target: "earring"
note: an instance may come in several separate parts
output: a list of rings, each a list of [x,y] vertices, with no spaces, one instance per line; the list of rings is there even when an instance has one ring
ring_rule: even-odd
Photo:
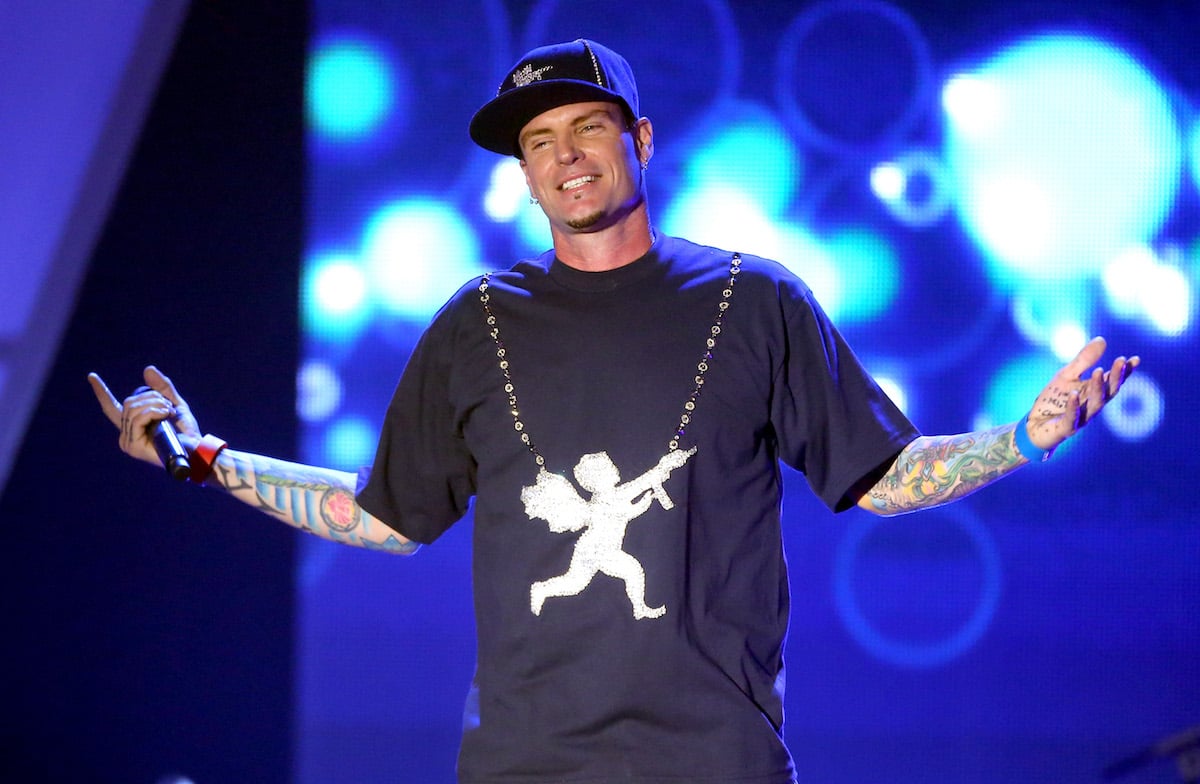
[[[647,170],[648,168],[648,160],[643,159],[640,163],[640,167],[643,172]]]
[[[539,204],[539,200],[537,198],[532,195],[530,195],[529,200],[529,204],[531,205],[535,205]]]

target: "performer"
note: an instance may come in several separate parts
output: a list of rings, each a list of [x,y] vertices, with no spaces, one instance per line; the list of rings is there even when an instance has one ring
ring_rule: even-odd
[[[483,148],[519,158],[530,191],[551,224],[553,250],[466,284],[436,316],[408,361],[390,402],[370,476],[360,488],[354,475],[233,450],[203,431],[172,381],[152,366],[144,374],[149,390],[118,400],[95,374],[89,377],[104,413],[120,430],[119,447],[137,459],[158,462],[147,431],[163,419],[172,422],[193,457],[194,477],[303,530],[339,542],[403,554],[433,542],[474,504],[474,584],[479,663],[469,697],[458,771],[464,784],[632,783],[789,784],[795,772],[783,739],[783,644],[790,610],[781,539],[781,461],[804,474],[813,492],[835,512],[856,506],[884,516],[925,509],[963,497],[1028,464],[1040,462],[1097,416],[1139,361],[1137,357],[1096,368],[1106,345],[1096,338],[1053,377],[1021,421],[977,433],[922,436],[873,381],[800,279],[772,260],[699,245],[655,231],[646,201],[646,176],[655,149],[652,123],[642,115],[632,70],[620,55],[595,42],[581,40],[533,49],[515,64],[470,124],[470,134]]]

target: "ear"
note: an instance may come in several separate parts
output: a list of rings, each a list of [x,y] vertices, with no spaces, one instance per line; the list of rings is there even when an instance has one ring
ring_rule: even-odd
[[[647,117],[643,117],[638,120],[634,130],[634,136],[638,157],[643,166],[647,164],[652,156],[654,151],[653,135],[653,129],[651,121]]]

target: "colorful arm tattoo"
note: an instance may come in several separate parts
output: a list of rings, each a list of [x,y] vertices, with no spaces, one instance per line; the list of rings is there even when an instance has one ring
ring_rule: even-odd
[[[871,508],[879,514],[891,515],[935,507],[964,497],[999,479],[1027,462],[1014,447],[1012,424],[984,431],[945,436],[924,436],[916,439],[902,450],[890,469],[867,493]]]
[[[229,494],[299,529],[328,540],[396,554],[408,554],[416,551],[420,545],[398,537],[390,528],[364,512],[356,503],[354,492],[356,479],[353,474],[297,464],[225,449],[215,467],[219,484]]]

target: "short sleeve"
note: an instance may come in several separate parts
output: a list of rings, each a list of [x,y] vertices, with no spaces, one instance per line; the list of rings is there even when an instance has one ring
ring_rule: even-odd
[[[783,462],[804,473],[812,490],[832,511],[843,511],[857,501],[848,495],[854,486],[881,466],[889,462],[920,433],[877,384],[805,286],[799,282],[794,289],[784,286],[785,349],[774,380],[771,414]]]
[[[475,489],[476,463],[467,449],[449,396],[450,364],[454,353],[448,329],[436,320],[418,342],[401,376],[385,414],[375,458],[369,476],[356,497],[360,506],[406,538],[424,544],[431,543],[465,514]]]

